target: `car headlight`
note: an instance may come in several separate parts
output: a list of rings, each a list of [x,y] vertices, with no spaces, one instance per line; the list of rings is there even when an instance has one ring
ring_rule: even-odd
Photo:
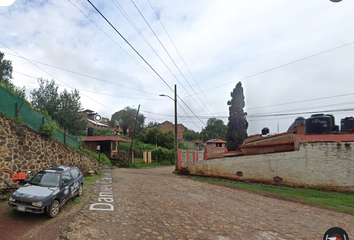
[[[15,201],[14,197],[13,199],[11,195],[9,198],[10,203],[11,202],[15,202]]]
[[[32,205],[37,207],[41,207],[42,206],[42,202],[40,201],[38,202],[32,202]]]

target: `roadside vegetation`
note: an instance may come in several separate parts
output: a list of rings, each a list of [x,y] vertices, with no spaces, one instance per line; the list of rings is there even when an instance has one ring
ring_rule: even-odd
[[[112,168],[113,166],[111,162],[108,158],[104,153],[101,153],[99,157],[99,153],[95,152],[85,149],[84,150],[78,149],[77,151],[80,153],[84,154],[95,159],[101,163],[108,165]]]
[[[99,170],[95,171],[98,173],[91,176],[88,176],[84,177],[84,183],[87,185],[92,185],[94,181],[98,180],[101,176],[103,172],[104,171]],[[85,193],[85,189],[84,187],[84,191]]]
[[[309,188],[299,188],[284,186],[251,183],[247,182],[242,182],[219,179],[214,179],[202,177],[193,177],[194,181],[195,180],[241,189],[267,196],[279,198],[286,200],[304,203],[306,204],[318,206],[340,212],[349,213],[354,215],[354,193],[329,191]]]

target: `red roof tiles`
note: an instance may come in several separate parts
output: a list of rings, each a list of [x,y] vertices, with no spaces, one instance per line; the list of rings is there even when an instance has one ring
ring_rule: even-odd
[[[299,142],[354,142],[354,134],[328,134],[308,135],[296,134],[295,136]]]

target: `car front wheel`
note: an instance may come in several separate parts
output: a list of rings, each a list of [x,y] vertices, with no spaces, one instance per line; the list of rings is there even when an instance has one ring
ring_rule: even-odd
[[[48,208],[47,211],[47,215],[52,218],[56,217],[58,215],[60,207],[59,204],[60,203],[56,200],[54,200]]]

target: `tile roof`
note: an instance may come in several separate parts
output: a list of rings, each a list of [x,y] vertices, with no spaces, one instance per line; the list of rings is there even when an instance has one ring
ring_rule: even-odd
[[[295,134],[296,138],[299,142],[354,142],[354,134],[323,134],[311,135]]]
[[[100,141],[112,141],[125,142],[129,142],[129,143],[132,141],[128,140],[115,136],[88,136],[83,138],[80,140],[85,142]]]

